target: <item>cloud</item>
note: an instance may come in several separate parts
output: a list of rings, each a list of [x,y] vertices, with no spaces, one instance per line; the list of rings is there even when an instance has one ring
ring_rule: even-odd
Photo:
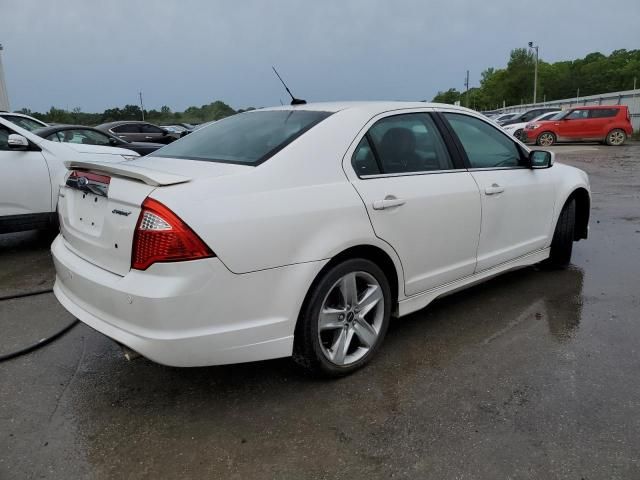
[[[618,48],[637,48],[637,20],[640,16],[640,3],[635,0],[618,0],[615,9],[603,9],[597,0],[563,1],[538,0],[535,4],[513,1],[335,0],[312,1],[290,0],[250,0],[226,1],[192,0],[171,1],[115,0],[100,2],[81,0],[38,1],[34,0],[0,0],[0,10],[12,13],[0,17],[1,42],[5,45],[4,61],[12,107],[46,110],[52,105],[94,111],[137,101],[137,92],[143,90],[148,108],[157,108],[165,104],[176,110],[220,99],[236,107],[273,105],[288,98],[269,68],[276,64],[296,95],[311,100],[357,99],[430,99],[437,91],[453,87],[462,88],[465,70],[471,70],[472,83],[477,83],[484,67],[505,65],[510,50],[533,40],[540,44],[542,58],[549,61],[579,57],[593,51],[609,52]],[[599,35],[592,35],[595,24]]]

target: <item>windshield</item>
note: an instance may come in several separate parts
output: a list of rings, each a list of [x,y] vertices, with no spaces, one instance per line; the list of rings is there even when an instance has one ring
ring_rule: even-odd
[[[48,126],[44,123],[42,123],[37,121],[26,117],[15,116],[11,115],[3,115],[3,118],[25,129],[25,130],[32,131],[41,128]]]
[[[194,132],[164,147],[153,154],[153,156],[249,165],[255,166],[265,161],[298,137],[331,114],[331,112],[295,110],[277,110],[273,111],[257,111],[233,115]]]
[[[562,112],[548,112],[539,116],[533,120],[531,121],[544,121],[555,120],[555,117]]]

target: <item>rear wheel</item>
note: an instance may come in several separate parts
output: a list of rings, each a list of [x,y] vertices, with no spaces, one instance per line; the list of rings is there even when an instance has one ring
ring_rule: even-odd
[[[574,239],[575,223],[576,211],[575,200],[571,199],[563,208],[560,214],[552,240],[550,252],[550,256],[547,263],[552,266],[559,268],[566,267],[569,263],[571,258]]]
[[[542,132],[537,138],[536,143],[538,146],[542,146],[547,147],[553,145],[556,141],[556,136],[551,132]]]
[[[615,129],[607,134],[605,141],[607,145],[612,146],[619,146],[623,144],[626,140],[626,134],[623,130],[619,129]]]
[[[335,377],[349,374],[366,364],[374,355],[382,342],[387,330],[391,311],[391,292],[388,280],[380,268],[371,261],[363,259],[351,259],[336,265],[328,270],[315,284],[302,310],[295,333],[293,358],[295,362],[312,374]]]

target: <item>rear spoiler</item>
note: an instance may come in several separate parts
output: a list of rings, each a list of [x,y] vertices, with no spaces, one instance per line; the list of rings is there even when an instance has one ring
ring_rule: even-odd
[[[162,186],[171,185],[189,182],[193,178],[185,176],[128,164],[124,163],[110,163],[96,162],[74,161],[65,161],[65,166],[70,170],[79,170],[95,172],[106,173],[117,176],[139,180],[151,186]]]

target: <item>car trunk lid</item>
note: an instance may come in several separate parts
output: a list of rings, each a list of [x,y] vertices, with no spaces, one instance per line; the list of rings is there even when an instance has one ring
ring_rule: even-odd
[[[137,164],[137,160],[118,163],[108,163],[77,161],[64,162],[71,171],[61,188],[58,204],[61,232],[68,248],[82,258],[110,272],[123,276],[130,272],[134,233],[144,200],[156,189],[194,181],[198,178],[224,175],[249,171],[249,167],[198,162],[201,168],[184,161],[163,159],[155,169],[155,163]]]

